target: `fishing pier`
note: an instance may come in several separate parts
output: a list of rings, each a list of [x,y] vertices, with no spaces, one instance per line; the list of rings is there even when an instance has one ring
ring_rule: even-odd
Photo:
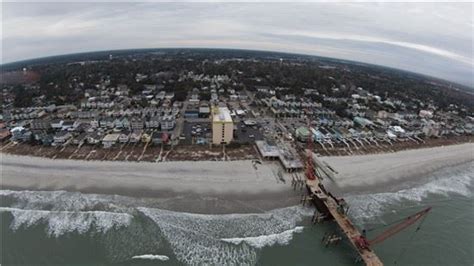
[[[316,209],[312,222],[322,222],[327,221],[334,222],[340,230],[341,234],[326,235],[323,240],[327,246],[334,243],[337,243],[345,237],[349,240],[353,248],[358,254],[358,261],[362,261],[369,266],[379,266],[383,264],[379,257],[377,256],[371,247],[394,235],[420,220],[425,218],[431,209],[431,206],[417,213],[390,224],[392,226],[370,240],[366,238],[365,229],[361,233],[352,222],[347,215],[349,208],[344,199],[335,196],[325,188],[321,181],[323,175],[332,179],[334,173],[338,173],[334,169],[325,163],[320,161],[311,151],[311,145],[310,148],[306,150],[306,160],[304,177],[298,174],[293,174],[293,184],[295,188],[298,186],[302,188],[306,187],[307,194],[303,196],[302,202],[305,203],[309,201]],[[415,232],[420,229],[421,223],[420,224]]]
[[[318,179],[311,180],[307,178],[306,182],[306,186],[311,196],[310,200],[321,215],[319,219],[330,220],[334,220],[338,226],[345,235],[366,265],[374,266],[383,265],[381,261],[373,251],[369,249],[361,249],[359,246],[357,241],[363,236],[353,224],[350,219],[346,216],[345,212],[347,209],[341,201],[342,199],[335,198],[326,191]]]

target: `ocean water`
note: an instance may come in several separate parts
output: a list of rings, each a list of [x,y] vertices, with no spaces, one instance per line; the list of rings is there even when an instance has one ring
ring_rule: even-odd
[[[317,265],[354,265],[356,255],[346,240],[336,246],[326,247],[320,242],[325,232],[335,232],[335,226],[330,223],[314,225],[310,223],[313,209],[297,206],[273,210],[262,213],[244,214],[210,215],[176,212],[154,208],[141,199],[110,195],[86,194],[62,191],[20,191],[0,190],[1,241],[0,256],[2,265]],[[386,229],[385,225],[416,212],[428,206],[434,207],[417,232],[414,225],[373,248],[386,265],[473,265],[474,215],[474,165],[470,163],[452,168],[446,168],[433,173],[426,179],[410,188],[373,194],[343,195],[350,206],[350,215],[358,227],[375,229],[368,234],[369,239]]]

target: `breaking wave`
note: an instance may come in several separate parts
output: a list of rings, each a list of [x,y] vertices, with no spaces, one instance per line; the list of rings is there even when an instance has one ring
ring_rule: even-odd
[[[58,237],[66,233],[75,232],[82,234],[94,229],[98,232],[104,233],[113,228],[125,227],[129,225],[133,216],[125,213],[115,213],[100,211],[88,211],[84,212],[33,210],[28,210],[4,207],[0,207],[0,212],[8,212],[12,214],[13,219],[9,227],[14,231],[15,231],[22,227],[30,227],[40,223],[48,223],[47,234],[51,236]]]
[[[350,215],[359,223],[364,223],[364,221],[371,220],[380,215],[391,206],[399,206],[406,202],[411,202],[420,203],[431,195],[438,195],[446,198],[451,194],[455,194],[467,197],[472,197],[472,189],[474,177],[474,164],[471,163],[455,168],[447,168],[436,172],[431,175],[431,181],[424,184],[418,185],[411,188],[404,189],[394,192],[389,192],[370,194],[345,196],[351,207]]]
[[[163,252],[162,247],[170,247],[173,256],[183,264],[242,265],[252,265],[257,263],[259,249],[266,246],[289,244],[295,232],[301,232],[302,227],[298,226],[305,217],[310,217],[313,213],[312,209],[298,206],[279,209],[261,213],[241,214],[210,215],[176,212],[142,206],[148,206],[144,200],[118,196],[59,191],[17,191],[1,190],[0,196],[3,207],[0,207],[0,212],[10,213],[12,217],[10,228],[14,231],[38,225],[45,225],[46,235],[57,238],[70,233],[86,234],[93,233],[102,234],[108,246],[109,258],[115,262],[131,259],[147,259],[164,260],[164,255],[151,255],[155,252]],[[139,242],[135,244],[128,243],[125,239]],[[238,239],[242,239],[241,243],[237,244]]]
[[[292,239],[294,233],[301,233],[304,227],[298,226],[293,229],[284,231],[284,232],[276,234],[264,235],[254,237],[236,238],[225,238],[221,239],[222,241],[234,244],[234,245],[238,245],[244,242],[256,248],[262,248],[266,246],[271,246],[276,244],[283,245],[287,245]]]
[[[11,207],[23,209],[40,209],[64,211],[97,210],[104,210],[116,212],[130,212],[130,207],[136,204],[145,204],[146,201],[124,196],[95,194],[85,194],[78,192],[70,192],[61,190],[57,191],[29,191],[25,190],[21,191],[5,190],[0,190],[0,197],[7,198],[12,200]]]
[[[165,261],[169,260],[169,257],[164,255],[156,255],[150,254],[147,254],[143,255],[133,256],[132,259],[139,259],[156,260]]]
[[[138,208],[143,214],[151,219],[159,226],[178,260],[186,264],[213,265],[251,265],[257,262],[257,247],[244,241],[242,245],[236,245],[222,239],[233,239],[237,237],[249,238],[254,237],[263,239],[266,235],[270,239],[274,239],[273,243],[285,244],[289,243],[288,234],[292,235],[291,229],[296,227],[297,223],[301,222],[303,218],[312,215],[312,210],[300,207],[290,207],[262,213],[251,214],[207,215],[175,212],[149,208]],[[277,242],[278,237],[286,239]],[[272,244],[267,239],[267,245]]]

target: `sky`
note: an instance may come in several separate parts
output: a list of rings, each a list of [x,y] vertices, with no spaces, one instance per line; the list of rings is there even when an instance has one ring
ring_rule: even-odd
[[[39,3],[13,2],[7,3],[3,2],[1,6],[2,27],[1,32],[1,58],[3,63],[54,55],[91,51],[136,48],[187,47],[233,48],[267,50],[306,54],[352,60],[397,68],[445,79],[474,87],[473,36],[474,32],[473,3],[354,3],[346,2],[330,3],[326,2],[310,3],[280,3],[166,2],[138,2],[104,3],[97,2],[77,3],[71,2],[65,3],[45,2]]]

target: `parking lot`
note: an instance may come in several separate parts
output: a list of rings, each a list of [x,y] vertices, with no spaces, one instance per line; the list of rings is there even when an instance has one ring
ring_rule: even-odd
[[[212,135],[212,130],[211,123],[209,122],[193,122],[185,121],[183,127],[183,131],[182,135],[185,139],[181,139],[180,142],[184,144],[190,145],[191,144],[208,144],[204,142],[204,140],[211,141]]]
[[[195,122],[185,121],[183,127],[183,132],[181,136],[185,138],[180,140],[180,142],[187,145],[196,144],[208,144],[208,141],[212,141],[212,126],[210,122]],[[257,125],[253,126],[246,126],[243,122],[239,122],[235,125],[234,136],[234,142],[242,144],[252,143],[256,140],[263,140],[263,135],[261,131],[261,127]]]
[[[247,126],[242,122],[240,122],[235,125],[236,129],[234,131],[234,141],[238,143],[244,144],[245,143],[252,143],[257,140],[263,140],[263,135],[258,125],[252,126]]]

